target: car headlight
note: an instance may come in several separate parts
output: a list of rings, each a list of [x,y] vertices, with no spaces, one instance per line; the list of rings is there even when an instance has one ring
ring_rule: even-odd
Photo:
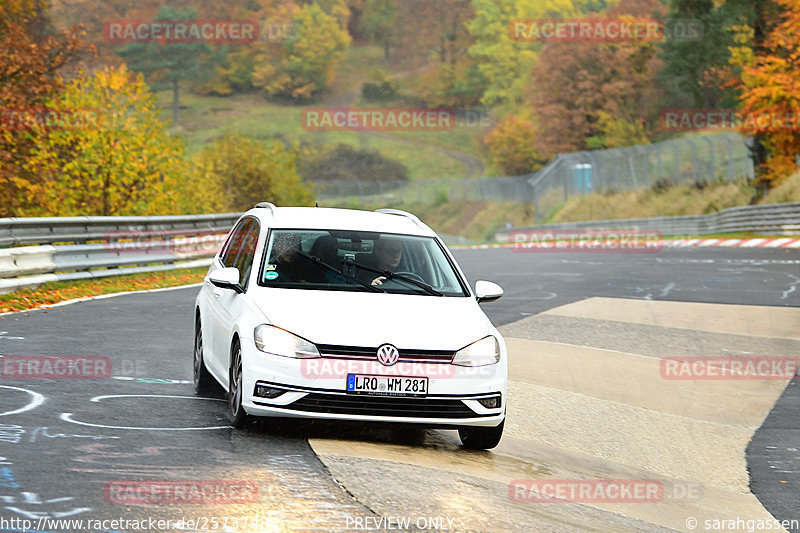
[[[260,351],[271,354],[286,357],[302,359],[320,357],[320,353],[314,344],[300,337],[280,328],[270,325],[260,325],[254,329],[254,339],[256,346]]]
[[[488,336],[467,346],[456,353],[452,362],[454,365],[473,367],[495,364],[500,361],[500,348],[499,343],[494,336]]]

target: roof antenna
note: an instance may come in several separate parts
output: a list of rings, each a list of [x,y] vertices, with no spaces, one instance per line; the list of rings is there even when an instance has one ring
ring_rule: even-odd
[[[315,207],[319,208],[317,207],[319,207],[318,202],[315,202]]]

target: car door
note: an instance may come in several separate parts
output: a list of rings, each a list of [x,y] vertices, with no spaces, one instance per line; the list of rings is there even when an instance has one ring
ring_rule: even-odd
[[[238,269],[240,274],[239,282],[245,291],[242,295],[233,290],[214,287],[212,291],[214,301],[212,305],[215,325],[214,337],[212,341],[214,345],[214,356],[211,364],[213,373],[221,378],[223,383],[227,383],[230,351],[233,332],[238,319],[247,307],[246,302],[246,294],[248,287],[248,282],[253,265],[260,228],[259,222],[255,218],[249,217],[242,220],[240,231],[233,239],[229,254],[225,254],[221,259],[224,267],[234,267]]]
[[[226,345],[226,334],[220,321],[224,314],[221,308],[223,304],[220,300],[226,292],[233,292],[214,286],[210,281],[206,280],[206,308],[208,312],[207,326],[203,332],[206,346],[210,348],[210,354],[207,354],[207,365],[212,374],[221,379],[228,374],[221,375],[219,371],[220,366],[219,359],[225,355],[220,353],[220,347]],[[229,235],[218,258],[214,262],[214,269],[234,266],[235,259],[240,250],[247,227],[251,224],[250,218],[244,218],[239,221]]]

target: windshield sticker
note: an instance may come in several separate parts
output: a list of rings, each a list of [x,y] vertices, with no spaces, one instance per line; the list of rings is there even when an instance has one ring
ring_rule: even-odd
[[[274,280],[278,278],[279,276],[278,272],[274,271],[269,271],[265,273],[264,278],[267,280]]]
[[[277,265],[275,264],[269,264],[266,266],[266,270],[269,271],[274,271],[277,269]]]

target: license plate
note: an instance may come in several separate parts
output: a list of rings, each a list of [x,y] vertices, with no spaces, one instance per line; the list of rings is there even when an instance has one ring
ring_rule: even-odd
[[[376,395],[425,396],[428,392],[428,377],[407,377],[348,374],[347,379],[347,392]]]

